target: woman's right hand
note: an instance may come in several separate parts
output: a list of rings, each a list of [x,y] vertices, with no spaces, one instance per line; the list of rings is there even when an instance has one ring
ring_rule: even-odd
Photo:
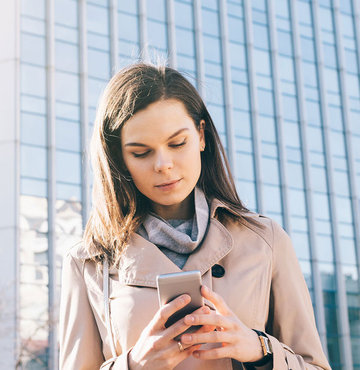
[[[184,294],[165,305],[158,310],[154,317],[142,332],[138,340],[135,345],[129,353],[128,362],[130,370],[147,369],[165,370],[172,369],[178,364],[190,356],[196,350],[200,348],[200,344],[190,346],[181,351],[178,342],[172,339],[186,330],[191,326],[184,323],[184,319],[179,320],[168,328],[165,328],[165,324],[169,317],[177,311],[188,304],[191,299],[189,295]],[[195,311],[200,314],[206,314],[210,313],[210,309],[204,306]]]

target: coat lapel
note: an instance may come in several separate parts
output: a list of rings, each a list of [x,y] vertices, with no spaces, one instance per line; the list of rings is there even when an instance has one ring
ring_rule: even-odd
[[[119,271],[119,281],[125,284],[130,285],[143,286],[156,288],[156,276],[160,274],[181,272],[182,270],[175,264],[156,246],[137,234],[133,234],[130,240],[129,246],[124,253]],[[190,255],[183,269],[183,271],[199,270],[202,275],[221,259],[230,252],[233,246],[233,240],[231,235],[225,227],[216,219],[211,217],[208,230],[203,243],[195,252]],[[215,213],[211,212],[212,216]]]

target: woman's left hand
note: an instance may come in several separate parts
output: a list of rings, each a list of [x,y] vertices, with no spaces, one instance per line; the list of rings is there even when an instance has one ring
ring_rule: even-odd
[[[190,314],[185,317],[185,323],[189,325],[206,325],[215,326],[218,330],[204,333],[183,334],[180,341],[185,345],[192,345],[198,343],[221,343],[221,347],[205,350],[197,350],[193,352],[193,356],[197,358],[206,360],[210,359],[231,358],[241,362],[252,362],[260,360],[263,356],[261,345],[257,334],[251,329],[246,326],[231,310],[220,296],[203,285],[201,291],[203,297],[213,303],[216,309],[215,313],[206,315],[200,314]]]

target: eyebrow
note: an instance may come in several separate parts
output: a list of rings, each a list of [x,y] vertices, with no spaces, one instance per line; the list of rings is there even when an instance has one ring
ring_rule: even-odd
[[[184,131],[188,131],[190,129],[186,128],[181,128],[183,129],[180,129],[170,136],[167,140],[168,141],[175,137]],[[148,147],[147,146],[147,145],[140,143],[135,142],[125,143],[126,148],[128,146]]]

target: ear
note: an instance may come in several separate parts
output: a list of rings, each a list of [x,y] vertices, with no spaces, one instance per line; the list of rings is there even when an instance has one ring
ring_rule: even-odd
[[[200,141],[200,145],[201,151],[204,151],[205,147],[205,120],[201,120],[199,124],[199,129]]]

